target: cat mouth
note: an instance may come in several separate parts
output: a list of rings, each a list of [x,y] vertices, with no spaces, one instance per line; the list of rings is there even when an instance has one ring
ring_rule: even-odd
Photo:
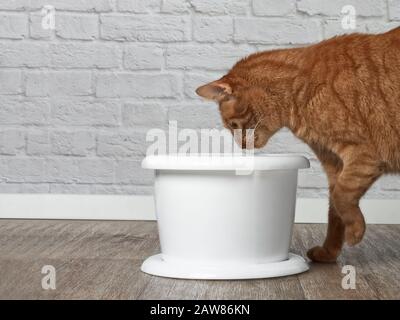
[[[264,147],[258,135],[251,132],[249,136],[246,136],[246,134],[241,134],[243,135],[239,137],[235,137],[235,141],[239,146],[240,148],[245,149],[251,150],[252,149]]]

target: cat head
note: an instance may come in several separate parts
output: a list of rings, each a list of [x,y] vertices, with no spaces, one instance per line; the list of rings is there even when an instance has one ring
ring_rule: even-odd
[[[254,138],[254,147],[259,148],[263,147],[271,136],[279,129],[278,120],[274,115],[274,112],[269,112],[268,105],[275,105],[268,100],[272,98],[267,91],[256,86],[252,85],[248,85],[241,80],[230,79],[225,76],[219,80],[209,83],[198,88],[195,92],[200,96],[218,103],[220,112],[224,126],[234,134],[234,130],[241,129],[241,135],[235,134],[236,141],[242,148],[250,146],[246,142],[246,130],[251,129],[255,130],[250,138]]]

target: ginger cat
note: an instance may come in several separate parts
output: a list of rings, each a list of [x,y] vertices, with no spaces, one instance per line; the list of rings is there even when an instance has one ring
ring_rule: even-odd
[[[340,253],[344,242],[353,246],[362,240],[366,226],[359,204],[360,199],[370,187],[382,174],[400,172],[400,27],[386,33],[377,35],[355,34],[336,37],[308,47],[270,51],[253,54],[241,60],[222,78],[198,88],[196,92],[201,96],[218,102],[224,125],[231,130],[255,128],[254,144],[257,149],[263,147],[270,137],[282,127],[287,127],[300,139],[309,145],[321,162],[329,181],[330,200],[328,229],[326,239],[322,246],[316,246],[308,251],[308,258],[318,262],[334,262]]]

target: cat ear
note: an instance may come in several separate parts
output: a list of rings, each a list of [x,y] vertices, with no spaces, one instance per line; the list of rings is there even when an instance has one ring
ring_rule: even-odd
[[[220,101],[227,97],[227,95],[233,94],[232,93],[232,89],[229,84],[220,82],[219,81],[215,81],[208,84],[202,86],[196,89],[196,93],[200,96],[207,99],[216,101]]]

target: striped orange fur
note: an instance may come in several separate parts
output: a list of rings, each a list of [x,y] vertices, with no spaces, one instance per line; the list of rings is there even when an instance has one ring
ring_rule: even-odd
[[[360,199],[370,187],[382,174],[400,172],[400,27],[386,33],[377,35],[355,34],[336,37],[308,47],[270,51],[253,54],[241,60],[222,78],[197,89],[199,95],[219,102],[221,116],[226,127],[232,130],[236,128],[254,128],[257,123],[254,145],[258,148],[263,147],[271,136],[283,127],[287,127],[299,138],[310,146],[320,161],[328,177],[330,194],[329,220],[327,236],[323,245],[310,249],[308,255],[313,261],[326,262],[335,261],[341,251],[344,242],[354,245],[361,241],[365,231],[365,222],[359,206]]]

